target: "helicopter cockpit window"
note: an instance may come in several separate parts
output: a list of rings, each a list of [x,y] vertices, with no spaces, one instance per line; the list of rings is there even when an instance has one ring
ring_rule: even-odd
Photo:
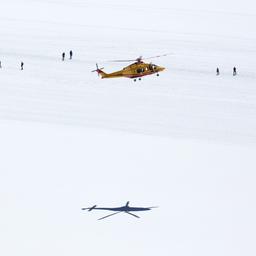
[[[150,70],[153,71],[154,71],[155,68],[156,70],[156,65],[152,64],[150,64],[149,67]]]

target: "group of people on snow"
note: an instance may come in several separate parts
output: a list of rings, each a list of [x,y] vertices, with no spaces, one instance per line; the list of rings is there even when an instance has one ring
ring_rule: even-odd
[[[69,59],[72,59],[73,55],[73,51],[71,49],[69,52]],[[62,61],[66,60],[65,59],[65,52],[63,52],[62,55]]]
[[[237,71],[236,67],[233,67],[233,76],[236,76],[237,75]],[[218,67],[217,66],[216,73],[217,76],[220,75],[220,71]]]
[[[20,69],[23,70],[24,66],[24,62],[22,60],[20,64]],[[0,70],[2,67],[2,62],[0,60]]]
[[[69,52],[69,59],[71,60],[73,57],[73,52],[71,49]],[[23,70],[24,68],[24,63],[22,60],[20,64],[20,69]],[[62,61],[66,60],[65,59],[65,52],[63,52],[62,55]],[[2,67],[2,63],[0,60],[0,70]]]

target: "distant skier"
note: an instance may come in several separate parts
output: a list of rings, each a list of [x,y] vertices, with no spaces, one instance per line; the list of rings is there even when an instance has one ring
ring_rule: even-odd
[[[2,65],[0,60],[0,68],[2,68]]]
[[[24,64],[25,63],[21,62],[21,70],[23,70]]]
[[[220,74],[218,66],[216,70],[216,75],[218,76]]]
[[[237,71],[236,67],[233,67],[233,76],[236,76],[237,75]]]
[[[65,59],[65,52],[63,52],[62,55],[62,61],[66,60]]]
[[[73,55],[72,49],[71,51],[70,49],[69,56],[70,54],[70,59],[72,59]]]

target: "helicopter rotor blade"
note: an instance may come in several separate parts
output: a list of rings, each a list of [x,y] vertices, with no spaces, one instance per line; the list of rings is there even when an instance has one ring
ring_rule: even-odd
[[[137,57],[139,58],[133,59],[119,60],[112,60],[109,62],[128,62],[141,61],[143,59],[142,56]]]
[[[172,53],[168,53],[166,54],[158,55],[145,58],[141,58],[144,60],[149,59],[162,57],[170,55]]]
[[[139,57],[135,59],[119,60],[112,60],[109,62],[129,62],[138,61],[138,62],[140,61],[149,59],[163,57],[171,54],[173,53],[168,53],[166,54],[158,55],[154,56],[150,56],[150,57],[143,58],[143,56],[139,56]]]
[[[135,59],[131,59],[129,60],[112,60],[108,62],[132,62],[137,60]]]

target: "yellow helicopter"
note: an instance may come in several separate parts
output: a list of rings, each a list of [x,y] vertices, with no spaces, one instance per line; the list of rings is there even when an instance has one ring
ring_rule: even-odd
[[[110,62],[135,62],[125,67],[121,70],[111,73],[106,73],[101,70],[104,68],[99,68],[97,63],[96,66],[96,70],[91,71],[93,72],[97,72],[99,76],[101,76],[102,79],[107,78],[118,78],[123,77],[130,78],[136,81],[136,79],[141,80],[141,77],[149,75],[155,74],[159,77],[159,72],[165,70],[165,67],[158,66],[154,64],[150,63],[144,63],[143,60],[161,57],[163,56],[167,56],[169,54],[165,54],[163,55],[159,55],[146,58],[142,58],[142,56],[136,59],[132,60],[114,60]]]

